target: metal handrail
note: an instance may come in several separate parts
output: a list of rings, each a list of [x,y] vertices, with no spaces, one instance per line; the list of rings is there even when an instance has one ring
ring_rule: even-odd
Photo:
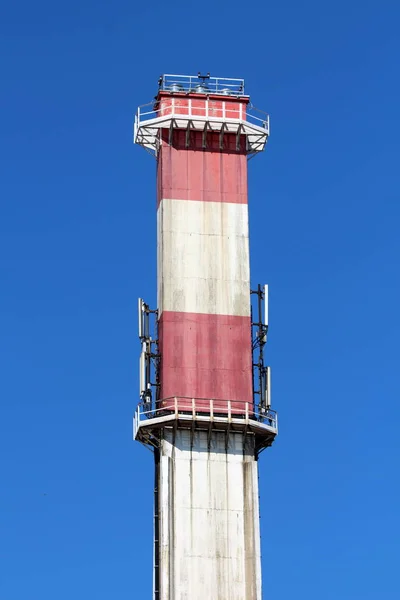
[[[195,75],[164,74],[160,77],[159,84],[159,89],[163,91],[176,92],[182,92],[186,93],[191,92],[217,94],[237,96],[244,96],[244,79],[236,79],[230,78]]]
[[[277,430],[278,424],[277,412],[271,408],[267,408],[263,410],[252,402],[239,401],[219,399],[199,398],[181,397],[172,396],[155,402],[143,402],[138,405],[135,415],[135,430],[134,434],[136,435],[140,422],[170,414],[181,415],[192,415],[194,419],[200,415],[205,415],[215,418],[221,417],[234,418],[247,418],[259,421]]]
[[[234,109],[227,109],[223,100],[222,106],[213,109],[222,113],[218,116],[215,116],[206,101],[204,109],[204,114],[198,114],[202,109],[195,107],[193,111],[190,103],[181,106],[171,105],[155,108],[153,103],[146,104],[139,107],[135,117],[135,127],[138,128],[141,124],[145,125],[149,121],[163,117],[177,119],[182,118],[194,121],[227,122],[234,122],[238,124],[247,122],[269,132],[269,114],[252,106],[247,106],[245,112],[240,105]],[[263,116],[256,116],[254,113],[259,114]],[[152,108],[146,111],[150,107]]]

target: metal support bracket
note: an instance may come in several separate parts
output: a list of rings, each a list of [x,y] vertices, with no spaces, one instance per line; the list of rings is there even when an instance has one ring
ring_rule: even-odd
[[[149,411],[153,406],[153,398],[152,389],[155,388],[157,398],[160,386],[159,377],[160,358],[158,340],[158,310],[153,310],[139,297],[138,304],[138,319],[139,337],[142,347],[140,358],[139,381],[140,379],[140,396],[143,402],[149,405]]]
[[[270,407],[271,402],[270,367],[264,365],[264,348],[267,342],[268,326],[268,285],[264,286],[258,285],[257,290],[251,290],[251,294],[257,296],[255,309],[257,317],[253,318],[254,311],[252,305],[251,316],[252,342],[253,387],[254,406],[258,405],[258,413],[264,416]]]
[[[173,139],[174,129],[178,128],[177,127],[177,124],[175,119],[173,118],[171,121],[169,129],[168,143],[171,147],[173,143]]]
[[[222,123],[222,124],[219,136],[219,149],[222,150],[224,149],[224,135],[225,131],[229,131],[228,130],[226,123]]]
[[[203,149],[206,149],[207,147],[207,132],[210,128],[210,126],[208,122],[206,122],[203,129],[202,134],[202,145]]]
[[[240,124],[237,130],[236,137],[236,151],[240,151],[240,138],[243,131],[243,127],[242,124]]]
[[[185,148],[188,149],[190,144],[190,135],[193,124],[191,120],[189,120],[187,125],[185,137]]]

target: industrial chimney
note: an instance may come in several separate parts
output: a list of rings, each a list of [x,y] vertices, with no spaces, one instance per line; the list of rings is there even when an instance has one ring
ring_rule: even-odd
[[[140,401],[134,417],[134,438],[153,449],[155,466],[154,577],[154,600],[262,600],[261,577],[258,478],[258,458],[261,451],[272,444],[277,434],[277,413],[271,409],[271,369],[263,363],[268,331],[268,287],[258,285],[253,291],[250,286],[247,173],[247,159],[264,150],[269,134],[269,116],[253,109],[242,80],[199,75],[162,75],[154,103],[138,109],[134,129],[134,141],[155,156],[157,167],[157,307],[153,309],[139,298],[139,335],[142,346],[140,361]]]

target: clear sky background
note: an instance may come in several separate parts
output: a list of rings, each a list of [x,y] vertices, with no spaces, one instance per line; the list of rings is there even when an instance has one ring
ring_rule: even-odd
[[[271,113],[271,138],[266,152],[249,163],[252,281],[271,284],[268,362],[273,366],[273,402],[280,415],[280,437],[260,459],[262,545],[265,600],[392,600],[400,598],[399,371],[400,300],[399,115],[400,5],[394,0],[242,2],[152,2],[73,0],[66,2],[16,0],[3,3],[0,12],[1,93],[0,100],[0,600],[150,600],[152,587],[152,512],[153,468],[151,452],[132,441],[131,420],[138,398],[137,296],[155,304],[155,161],[130,138],[135,107],[153,99],[161,72],[195,74],[199,69],[218,76],[244,77],[254,105]]]

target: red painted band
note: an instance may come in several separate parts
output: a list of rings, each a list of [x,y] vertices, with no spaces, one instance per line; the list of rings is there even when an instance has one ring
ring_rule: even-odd
[[[248,200],[247,181],[247,159],[245,154],[236,152],[236,135],[226,135],[226,144],[232,146],[232,151],[221,152],[218,148],[219,140],[219,134],[212,135],[213,144],[217,147],[206,151],[201,148],[201,132],[192,133],[193,137],[193,143],[189,149],[185,149],[185,131],[175,131],[174,146],[163,143],[159,151],[157,171],[157,199],[158,205],[163,198],[171,199],[236,203],[247,204]],[[165,136],[169,136],[166,131]]]
[[[250,317],[200,314],[163,311],[159,321],[159,338],[161,358],[160,382],[161,380],[160,398],[179,397],[215,399],[214,410],[226,411],[227,400],[233,401],[232,412],[244,413],[246,404],[252,402],[252,365]],[[203,405],[209,406],[209,402],[200,401],[195,402],[197,410]]]

